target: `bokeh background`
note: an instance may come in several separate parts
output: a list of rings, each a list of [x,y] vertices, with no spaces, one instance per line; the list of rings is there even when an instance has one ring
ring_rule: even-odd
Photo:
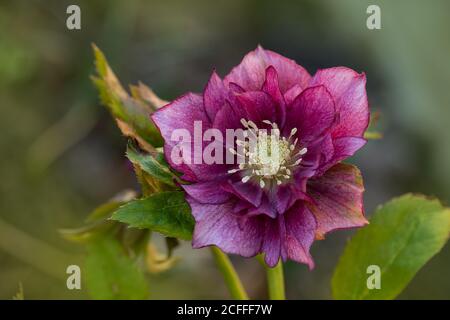
[[[372,111],[382,112],[378,127],[384,134],[383,140],[371,141],[351,160],[362,169],[366,187],[365,200],[367,216],[379,204],[395,196],[408,192],[418,192],[439,197],[447,205],[450,199],[450,32],[450,1],[398,0],[394,1],[358,0],[271,1],[267,0],[188,1],[176,0],[152,1],[76,1],[2,0],[0,8],[0,298],[11,299],[22,282],[25,299],[62,299],[89,298],[85,290],[67,291],[65,269],[68,263],[82,263],[83,247],[66,242],[58,233],[58,228],[79,226],[94,207],[125,188],[138,188],[124,157],[126,139],[122,137],[105,108],[101,107],[89,76],[94,73],[91,43],[95,43],[103,50],[115,72],[124,84],[142,81],[151,87],[163,98],[170,100],[187,91],[201,91],[214,67],[223,76],[248,52],[259,44],[294,59],[313,73],[318,68],[342,65],[367,73],[367,88]],[[226,288],[207,250],[192,250],[187,242],[175,252],[184,260],[167,273],[148,276],[153,298],[228,298]],[[311,273],[304,265],[286,264],[287,294],[290,299],[331,299],[330,279],[340,254],[352,231],[342,231],[313,244],[312,253],[318,266]],[[431,298],[450,299],[450,250],[448,245],[422,269],[400,297],[404,299]],[[252,297],[265,298],[264,273],[256,262],[232,257]],[[66,27],[66,9],[69,4],[78,4],[81,8],[82,30],[69,31]],[[366,29],[366,9],[370,3],[381,6],[382,30]]]

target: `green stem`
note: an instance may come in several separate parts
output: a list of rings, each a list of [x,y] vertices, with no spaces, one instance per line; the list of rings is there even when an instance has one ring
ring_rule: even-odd
[[[276,266],[272,268],[268,267],[261,255],[257,257],[266,270],[267,281],[268,285],[268,292],[270,300],[285,300],[285,291],[284,282],[283,265],[281,260]]]
[[[56,277],[57,279],[66,281],[67,277],[65,272],[67,267],[72,264],[76,264],[81,260],[79,256],[70,255],[53,247],[50,245],[30,235],[1,219],[0,220],[0,251],[8,253],[22,261],[34,267],[48,275]]]
[[[248,300],[249,298],[243,286],[239,277],[236,272],[227,255],[222,252],[218,247],[212,246],[211,249],[212,252],[218,267],[222,274],[227,285],[231,295],[234,299],[241,300]]]

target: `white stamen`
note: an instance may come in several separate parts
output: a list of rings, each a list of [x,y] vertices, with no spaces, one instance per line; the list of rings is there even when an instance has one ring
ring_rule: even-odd
[[[249,127],[250,127],[256,130],[258,130],[258,128],[254,122],[250,120],[247,122],[248,126]]]
[[[278,186],[291,179],[294,172],[302,160],[301,156],[307,152],[307,148],[297,148],[298,138],[292,139],[297,132],[297,128],[293,128],[290,133],[289,137],[281,136],[280,131],[277,124],[268,120],[262,120],[262,122],[272,127],[270,131],[259,129],[255,122],[243,118],[239,120],[245,129],[243,132],[244,139],[236,139],[236,145],[240,147],[235,149],[231,148],[228,150],[233,154],[243,158],[245,162],[239,164],[237,168],[228,170],[228,173],[233,174],[242,170],[241,182],[246,183],[254,177],[262,189],[266,187],[273,180]]]
[[[249,176],[244,176],[241,181],[244,183],[248,182],[251,177]]]

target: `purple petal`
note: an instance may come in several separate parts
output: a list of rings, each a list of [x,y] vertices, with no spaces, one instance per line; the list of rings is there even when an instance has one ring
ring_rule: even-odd
[[[226,102],[225,104],[217,113],[212,126],[220,130],[224,136],[225,139],[226,135],[226,129],[242,129],[242,125],[240,121],[242,118],[246,118],[247,114],[243,108],[233,108],[230,103]]]
[[[367,140],[363,138],[357,137],[341,137],[333,140],[334,149],[334,153],[333,157],[339,161],[343,160],[346,158],[351,156],[358,150],[366,144]]]
[[[251,120],[258,125],[263,125],[262,120],[268,120],[272,122],[276,121],[276,106],[274,101],[269,94],[262,91],[249,91],[244,93],[237,95],[237,97],[245,111],[247,115],[246,120]]]
[[[199,182],[194,184],[186,185],[180,185],[186,192],[190,196],[196,200],[201,203],[214,204],[220,204],[225,202],[230,199],[231,195],[219,187],[217,181],[209,181],[205,182]]]
[[[230,90],[235,93],[241,93],[246,92],[244,91],[246,90],[237,84],[233,82],[230,82],[228,85]]]
[[[313,215],[307,207],[303,203],[299,202],[294,206],[285,214],[286,232],[286,239],[284,244],[287,252],[287,258],[298,262],[307,264],[310,270],[314,268],[314,263],[309,251],[312,244],[315,238],[316,221]]]
[[[309,180],[307,185],[308,193],[315,202],[310,207],[318,223],[316,237],[320,239],[328,232],[337,229],[359,227],[368,223],[364,216],[363,203],[363,194],[364,188],[360,171],[354,166],[346,164],[337,164],[329,170],[321,177]]]
[[[247,213],[246,213],[248,216],[261,215],[261,214],[266,215],[269,217],[274,218],[277,216],[277,212],[274,206],[268,201],[267,197],[263,197],[259,206],[248,209]]]
[[[271,189],[266,193],[268,201],[273,208],[273,211],[283,215],[287,209],[297,200],[297,195],[296,188],[295,184],[288,183],[290,184],[284,184]]]
[[[287,205],[284,209],[283,213],[287,211],[298,201],[308,202],[312,202],[312,200],[310,196],[303,191],[305,188],[301,185],[297,185],[297,183],[290,185],[291,193],[291,195],[289,201]]]
[[[334,154],[334,149],[333,140],[330,133],[328,133],[321,138],[308,145],[308,151],[303,158],[302,164],[305,165],[310,164],[313,174],[309,177],[317,176],[322,174],[333,165],[329,166],[328,163],[332,163],[333,158]]]
[[[227,174],[227,167],[223,164],[204,164],[202,150],[211,142],[205,141],[201,138],[206,130],[212,127],[203,107],[203,100],[201,96],[195,94],[189,93],[175,100],[159,110],[152,115],[152,119],[160,130],[165,142],[164,149],[165,157],[172,168],[183,173],[182,178],[189,181],[199,181],[219,178]],[[182,147],[191,150],[191,155],[187,162],[177,163],[172,160],[172,152],[175,146]],[[172,133],[176,130],[184,129],[189,132],[191,141],[187,141],[183,143],[171,140]],[[203,144],[203,149],[196,150],[194,144],[195,134],[194,125],[195,121],[201,124],[200,138]]]
[[[365,88],[366,78],[364,73],[360,74],[351,69],[344,67],[337,67],[327,69],[319,70],[314,76],[311,81],[310,86],[323,85],[327,88],[334,98],[336,105],[336,109],[340,115],[340,122],[333,130],[333,137],[350,136],[354,136],[361,137],[369,124],[369,113],[367,96]]]
[[[164,150],[166,159],[172,168],[184,174],[183,178],[191,181],[197,179],[190,165],[184,163],[178,164],[173,162],[171,154],[174,146],[178,144],[177,140],[172,142],[171,137],[174,130],[183,129],[188,130],[193,137],[194,127],[194,121],[201,121],[203,132],[211,126],[210,122],[205,112],[203,105],[203,100],[201,96],[192,93],[188,93],[175,100],[157,111],[151,117],[154,122],[160,131],[165,141],[165,145]],[[193,163],[193,151],[191,153],[191,163]],[[191,147],[190,142],[186,146]]]
[[[221,185],[221,188],[227,192],[235,194],[237,197],[250,203],[255,207],[260,206],[262,198],[263,193],[262,189],[258,186],[250,182],[244,183],[240,180],[235,182],[228,182]]]
[[[306,87],[311,77],[308,72],[294,61],[269,50],[264,50],[260,45],[257,49],[247,54],[239,65],[232,70],[224,79],[224,83],[234,82],[248,91],[255,91],[260,89],[264,82],[265,78],[265,71],[268,66],[273,66],[279,74],[279,85],[282,93],[286,92],[289,89],[296,84],[299,84]]]
[[[297,134],[300,139],[300,143],[307,144],[319,138],[329,130],[335,122],[336,118],[335,108],[333,98],[324,86],[319,86],[306,89],[298,96],[287,110],[287,114],[285,127],[283,129],[283,133],[288,136],[292,128],[297,128],[298,132]]]
[[[264,232],[264,228],[263,220],[259,217],[250,218],[243,220],[233,213],[233,202],[228,202],[218,205],[206,204],[202,204],[187,196],[186,198],[191,207],[193,215],[196,221],[193,237],[193,248],[199,248],[211,245],[216,245],[227,253],[237,254],[246,257],[250,257],[259,253]]]
[[[215,71],[212,74],[204,91],[203,97],[204,99],[204,106],[207,114],[210,120],[213,121],[217,113],[223,106],[228,95],[228,91],[225,87],[222,81]]]
[[[298,84],[296,84],[287,91],[285,92],[284,97],[284,98],[286,105],[290,105],[295,99],[304,89],[303,87]]]
[[[366,144],[367,140],[359,137],[340,137],[332,140],[332,149],[333,147],[332,157],[320,165],[320,169],[319,170],[318,175],[320,175],[336,164],[347,158],[351,156],[358,150]]]
[[[270,218],[266,219],[265,227],[264,228],[265,232],[262,247],[262,252],[264,252],[264,257],[266,264],[270,267],[276,266],[280,258],[281,254],[282,242],[284,238],[285,234],[285,230],[284,219],[282,216],[278,216],[275,220]]]
[[[236,214],[243,213],[244,209],[246,211],[253,206],[247,201],[243,200],[237,200],[233,207],[233,212]]]
[[[271,202],[275,208],[278,213],[283,214],[287,209],[289,205],[292,201],[291,202],[293,195],[292,191],[292,187],[289,183],[285,185],[280,186],[277,188],[275,188],[275,192],[269,193],[271,200]]]
[[[266,70],[266,78],[264,83],[262,87],[262,90],[271,96],[273,101],[276,103],[276,110],[277,118],[276,122],[277,122],[281,128],[284,124],[286,113],[286,105],[282,94],[279,87],[278,75],[277,72],[273,66],[269,66]]]

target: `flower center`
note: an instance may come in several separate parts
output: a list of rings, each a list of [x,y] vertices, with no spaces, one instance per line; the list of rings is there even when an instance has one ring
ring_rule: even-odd
[[[230,148],[229,151],[239,157],[239,168],[227,171],[231,174],[242,171],[242,182],[245,183],[251,180],[258,182],[261,188],[274,183],[280,185],[284,182],[290,180],[294,169],[301,163],[303,155],[307,152],[307,148],[301,148],[297,146],[298,138],[293,139],[297,132],[297,128],[292,129],[288,138],[284,137],[280,137],[280,131],[276,123],[265,120],[263,122],[271,126],[270,133],[265,129],[259,129],[253,121],[247,121],[241,118],[241,122],[244,127],[244,140],[236,140],[236,149]]]

